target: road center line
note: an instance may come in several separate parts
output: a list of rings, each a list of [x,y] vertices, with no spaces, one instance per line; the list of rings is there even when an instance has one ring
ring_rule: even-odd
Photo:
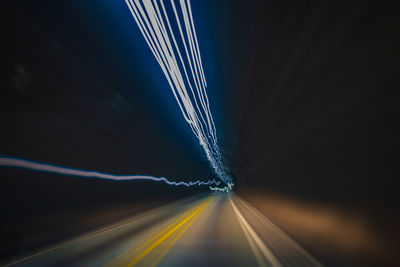
[[[208,197],[203,201],[195,206],[186,211],[181,215],[177,216],[177,218],[171,222],[167,223],[165,227],[159,227],[155,232],[153,231],[149,238],[145,239],[141,242],[139,244],[139,247],[137,242],[123,253],[118,256],[109,262],[106,266],[133,266],[141,260],[155,248],[159,246],[163,241],[175,233],[179,233],[177,234],[180,235],[179,230],[186,229],[185,225],[193,223],[204,209],[213,201],[215,197]],[[127,263],[128,260],[131,259],[131,261]],[[159,256],[158,258],[160,261],[161,259]]]
[[[201,215],[201,211],[200,213],[196,214],[197,215],[182,228],[176,235],[173,240],[170,241],[168,245],[153,263],[152,266],[153,267],[157,266],[157,265],[164,257],[174,245],[182,236],[186,231],[197,219]],[[208,203],[207,206],[209,205]],[[203,209],[204,210],[206,207]]]
[[[198,215],[212,202],[213,198],[211,199],[208,198],[197,207],[198,208],[174,227],[154,242],[145,250],[134,259],[134,260],[130,262],[127,266],[133,266],[137,263],[155,248],[159,245],[166,239],[170,236],[186,223],[191,219],[197,215]]]

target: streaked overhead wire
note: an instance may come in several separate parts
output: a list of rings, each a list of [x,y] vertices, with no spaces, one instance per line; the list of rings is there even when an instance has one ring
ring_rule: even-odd
[[[231,179],[224,170],[218,144],[215,125],[212,117],[206,90],[207,84],[203,69],[199,47],[190,4],[190,0],[171,0],[167,1],[159,0],[125,0],[128,7],[145,40],[161,68],[167,80],[184,118],[188,124],[204,150],[208,160],[219,178],[226,184],[230,183]]]

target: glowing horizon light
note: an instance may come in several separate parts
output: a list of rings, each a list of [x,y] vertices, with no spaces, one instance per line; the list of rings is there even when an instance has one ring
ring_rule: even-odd
[[[172,0],[168,1],[158,0],[125,0],[132,15],[150,49],[160,66],[167,80],[182,113],[184,118],[199,141],[212,167],[220,180],[227,184],[231,182],[231,178],[227,175],[223,167],[221,156],[218,146],[216,130],[210,109],[206,90],[207,84],[205,77],[190,4],[190,0]],[[172,19],[169,19],[169,14]]]
[[[105,173],[94,171],[71,168],[66,167],[58,165],[38,162],[20,158],[10,157],[0,157],[0,167],[16,168],[20,168],[28,170],[35,171],[51,173],[70,176],[90,178],[94,178],[118,181],[142,180],[161,181],[167,184],[177,186],[184,186],[188,187],[197,185],[198,186],[208,186],[213,184],[218,185],[221,183],[215,180],[215,179],[204,182],[199,180],[186,182],[182,181],[180,182],[172,181],[164,177],[157,177],[146,175],[120,175]]]

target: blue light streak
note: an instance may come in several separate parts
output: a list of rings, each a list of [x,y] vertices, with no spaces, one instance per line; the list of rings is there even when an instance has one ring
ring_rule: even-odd
[[[119,175],[99,172],[97,171],[85,170],[72,168],[51,164],[38,162],[20,158],[10,157],[0,157],[0,167],[22,168],[23,169],[35,171],[71,176],[89,178],[94,178],[118,181],[145,180],[155,181],[160,182],[164,182],[169,185],[178,186],[184,186],[188,187],[197,185],[198,186],[202,186],[217,185],[221,183],[215,180],[201,181],[199,180],[186,182],[182,181],[178,182],[170,180],[164,177],[157,177],[145,175]]]
[[[130,11],[144,38],[161,68],[167,80],[182,113],[184,118],[199,141],[212,167],[220,180],[227,184],[231,183],[231,179],[224,170],[218,144],[216,130],[210,109],[206,90],[207,84],[205,77],[191,9],[191,5],[189,0],[172,0],[168,1],[158,0],[125,0]]]

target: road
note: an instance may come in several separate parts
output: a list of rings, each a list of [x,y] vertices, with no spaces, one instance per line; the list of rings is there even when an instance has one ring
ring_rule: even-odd
[[[321,266],[320,263],[270,221],[257,212],[252,206],[235,194],[214,193],[169,204],[80,237],[70,240],[48,249],[8,264],[10,266],[183,266]]]

